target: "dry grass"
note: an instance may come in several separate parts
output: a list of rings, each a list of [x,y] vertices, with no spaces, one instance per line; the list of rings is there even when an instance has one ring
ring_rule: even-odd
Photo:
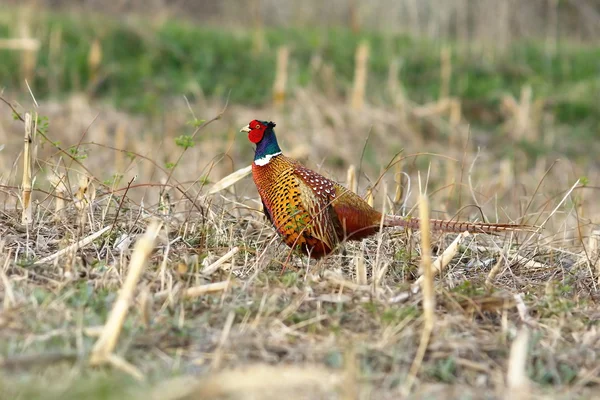
[[[596,183],[599,172],[592,167],[546,161],[543,169],[518,160],[512,164],[513,179],[506,179],[492,153],[475,150],[465,123],[454,122],[449,137],[439,133],[448,128],[444,113],[421,114],[407,102],[406,114],[365,104],[357,111],[330,101],[317,93],[298,89],[283,107],[259,110],[229,106],[218,120],[189,128],[198,144],[187,150],[174,145],[174,139],[191,116],[188,107],[175,103],[154,137],[148,123],[76,98],[65,105],[41,104],[37,112],[50,118],[49,139],[62,141],[58,146],[42,140],[33,165],[33,224],[22,227],[18,185],[21,177],[23,124],[10,120],[10,110],[3,106],[1,121],[0,182],[0,297],[4,305],[0,315],[0,383],[5,389],[1,396],[28,398],[130,398],[192,399],[197,398],[397,398],[407,387],[413,397],[502,397],[507,388],[562,398],[590,396],[600,385],[597,272],[598,246],[588,247],[590,233],[600,211],[577,179],[584,175]],[[404,214],[417,202],[415,183],[420,172],[433,210],[448,218],[472,203],[459,217],[545,224],[540,234],[501,237],[459,236],[432,234],[431,243],[423,246],[419,232],[387,231],[362,243],[352,243],[319,265],[289,253],[262,216],[257,195],[243,169],[251,160],[251,148],[236,129],[257,116],[277,121],[282,147],[330,176],[356,180],[360,194],[372,187],[374,205]],[[433,291],[427,311],[419,283],[421,255],[431,246]],[[163,222],[154,244],[146,250],[147,259],[132,253],[132,247],[155,217]],[[126,136],[125,149],[111,148],[114,131]],[[222,103],[204,108],[207,115],[221,115]],[[239,173],[214,187],[212,183],[240,169]],[[424,331],[429,331],[422,353],[417,352]],[[106,367],[90,367],[90,359],[110,364]],[[124,165],[124,171],[106,168],[114,164]],[[136,259],[148,266],[133,270]],[[402,159],[402,169],[387,162]],[[117,317],[107,315],[110,309],[119,309]],[[165,168],[165,162],[178,162],[174,168]],[[389,198],[384,187],[395,187]]]

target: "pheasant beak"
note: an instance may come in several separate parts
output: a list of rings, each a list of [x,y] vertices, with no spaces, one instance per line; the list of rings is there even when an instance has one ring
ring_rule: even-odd
[[[244,127],[240,129],[240,132],[248,133],[251,130],[249,125],[248,125],[244,126]]]

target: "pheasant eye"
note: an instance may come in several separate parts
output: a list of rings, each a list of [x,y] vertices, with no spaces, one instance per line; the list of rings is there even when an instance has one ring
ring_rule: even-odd
[[[256,126],[255,124],[255,129],[259,129],[260,127],[260,126],[258,123]]]

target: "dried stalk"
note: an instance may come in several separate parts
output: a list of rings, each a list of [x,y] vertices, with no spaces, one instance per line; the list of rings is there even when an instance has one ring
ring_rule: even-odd
[[[251,165],[244,167],[237,170],[223,178],[213,185],[208,192],[208,196],[214,194],[229,187],[251,174]],[[297,148],[288,153],[289,157],[294,158],[304,157],[307,153],[307,148],[301,147]]]
[[[489,272],[487,277],[485,283],[486,288],[489,290],[492,288],[492,284],[495,279],[497,276],[501,271],[501,267],[504,265],[505,259],[504,257],[500,256],[498,260],[494,266]]]
[[[239,252],[239,247],[236,246],[216,261],[210,265],[206,267],[201,271],[202,275],[209,276],[211,275],[218,270],[223,263],[230,259],[236,254]]]
[[[206,294],[218,292],[226,290],[229,287],[230,281],[223,281],[191,287],[184,290],[183,295],[184,298],[194,298],[199,297]],[[172,291],[167,289],[156,293],[154,296],[154,300],[163,300],[169,297]]]
[[[432,272],[434,276],[444,270],[458,251],[459,246],[470,234],[467,230],[457,236],[455,239],[442,254],[435,261],[432,265]],[[419,292],[423,281],[425,279],[424,276],[420,276],[412,285],[410,290],[414,293]]]
[[[154,247],[155,240],[163,224],[157,220],[151,222],[146,232],[137,242],[133,252],[129,266],[129,271],[101,334],[94,347],[90,356],[90,363],[93,365],[98,365],[106,363],[110,363],[114,364],[113,352],[116,346],[124,321],[133,298],[134,292],[140,278],[145,265]]]
[[[435,323],[435,298],[433,280],[434,275],[431,260],[430,224],[428,199],[425,194],[421,194],[419,204],[419,215],[421,222],[420,228],[421,232],[421,258],[423,301],[424,322],[419,345],[404,386],[402,389],[404,397],[408,396],[411,390],[424,358]]]
[[[91,243],[96,239],[109,230],[112,226],[106,226],[100,230],[73,244],[49,256],[43,258],[36,262],[35,261],[35,265],[44,264],[49,262],[63,255],[76,250],[84,247]]]
[[[88,64],[90,81],[95,83],[98,77],[98,72],[99,68],[102,58],[102,50],[100,41],[97,37],[92,43],[88,56]]]
[[[55,172],[53,172],[49,175],[48,180],[53,187],[56,193],[55,204],[55,209],[54,220],[60,220],[64,217],[65,199],[68,195],[68,189],[65,183],[66,177],[65,173],[60,175]]]
[[[363,42],[357,48],[355,56],[355,67],[354,80],[351,101],[351,107],[356,110],[363,108],[365,94],[368,68],[367,67],[369,55],[369,43]]]
[[[37,113],[34,118],[31,113],[27,112],[25,115],[25,124],[24,147],[23,160],[24,158],[22,184],[22,198],[23,204],[22,217],[21,221],[23,225],[28,225],[32,223],[32,207],[31,203],[32,183],[32,161],[31,148],[35,137],[35,133],[37,129]]]
[[[364,244],[361,249],[357,253],[354,258],[354,263],[356,271],[356,283],[359,285],[368,285],[367,276],[367,269],[365,264],[364,253]]]
[[[356,168],[355,166],[351,164],[348,168],[347,173],[347,181],[348,189],[356,194],[357,190],[357,185]]]
[[[373,189],[368,187],[367,192],[365,195],[365,199],[368,204],[369,204],[372,208],[374,204],[374,200]]]
[[[78,223],[82,233],[86,222],[89,209],[95,199],[95,186],[93,183],[92,178],[86,175],[82,175],[79,180],[78,189],[75,194],[75,205],[78,211]]]
[[[423,307],[425,321],[425,325],[432,329],[435,319],[434,311],[435,307],[434,285],[433,282],[434,274],[431,257],[431,252],[429,207],[428,198],[422,194],[419,204],[419,215],[421,222],[420,226],[421,236],[421,245],[422,249],[421,262],[422,273]]]
[[[507,383],[508,389],[505,398],[508,399],[526,399],[530,398],[529,393],[529,380],[527,376],[527,352],[529,337],[529,333],[526,327],[523,326],[512,343],[508,362],[507,379]]]
[[[289,48],[286,46],[282,46],[277,50],[277,55],[276,76],[274,85],[273,90],[273,100],[275,106],[281,106],[284,104],[286,91],[286,85],[288,77],[287,69],[288,71]]]
[[[440,54],[441,63],[440,76],[440,91],[439,98],[442,99],[448,98],[450,93],[450,85],[452,72],[451,53],[449,47],[446,46],[441,49]]]
[[[589,238],[588,252],[591,260],[591,267],[596,271],[598,285],[600,285],[600,230],[593,230]]]
[[[35,74],[35,68],[37,61],[37,57],[40,46],[39,40],[37,43],[21,49],[21,78],[24,85],[24,90],[28,84],[25,82],[33,82]],[[32,40],[31,27],[31,9],[25,10],[21,16],[18,26],[20,39],[24,43],[28,43]]]
[[[394,197],[393,202],[394,204],[398,204],[402,199],[403,192],[402,187],[402,180],[403,164],[401,161],[397,162],[396,161],[395,170],[395,182],[396,184]]]
[[[214,194],[222,190],[223,190],[239,181],[244,178],[251,173],[251,166],[247,166],[240,169],[234,172],[223,178],[212,186],[212,187],[208,192],[209,195]]]
[[[41,45],[40,41],[38,39],[30,38],[13,38],[11,39],[0,39],[0,49],[5,50],[13,50],[32,51],[37,52]]]

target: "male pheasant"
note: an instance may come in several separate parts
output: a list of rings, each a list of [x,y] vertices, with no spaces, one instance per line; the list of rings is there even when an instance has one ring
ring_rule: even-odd
[[[272,122],[254,120],[241,129],[256,146],[254,161],[252,165],[253,178],[263,204],[264,213],[287,245],[315,258],[320,258],[333,252],[342,240],[359,240],[374,234],[379,230],[382,215],[356,194],[337,183],[305,167],[295,160],[283,155],[276,138],[274,128],[276,124]],[[461,232],[467,230],[475,232],[492,233],[504,231],[522,230],[523,225],[482,223],[436,220],[430,220],[431,228],[449,232]],[[383,227],[398,227],[419,228],[419,218],[407,218],[387,214],[383,219]]]

